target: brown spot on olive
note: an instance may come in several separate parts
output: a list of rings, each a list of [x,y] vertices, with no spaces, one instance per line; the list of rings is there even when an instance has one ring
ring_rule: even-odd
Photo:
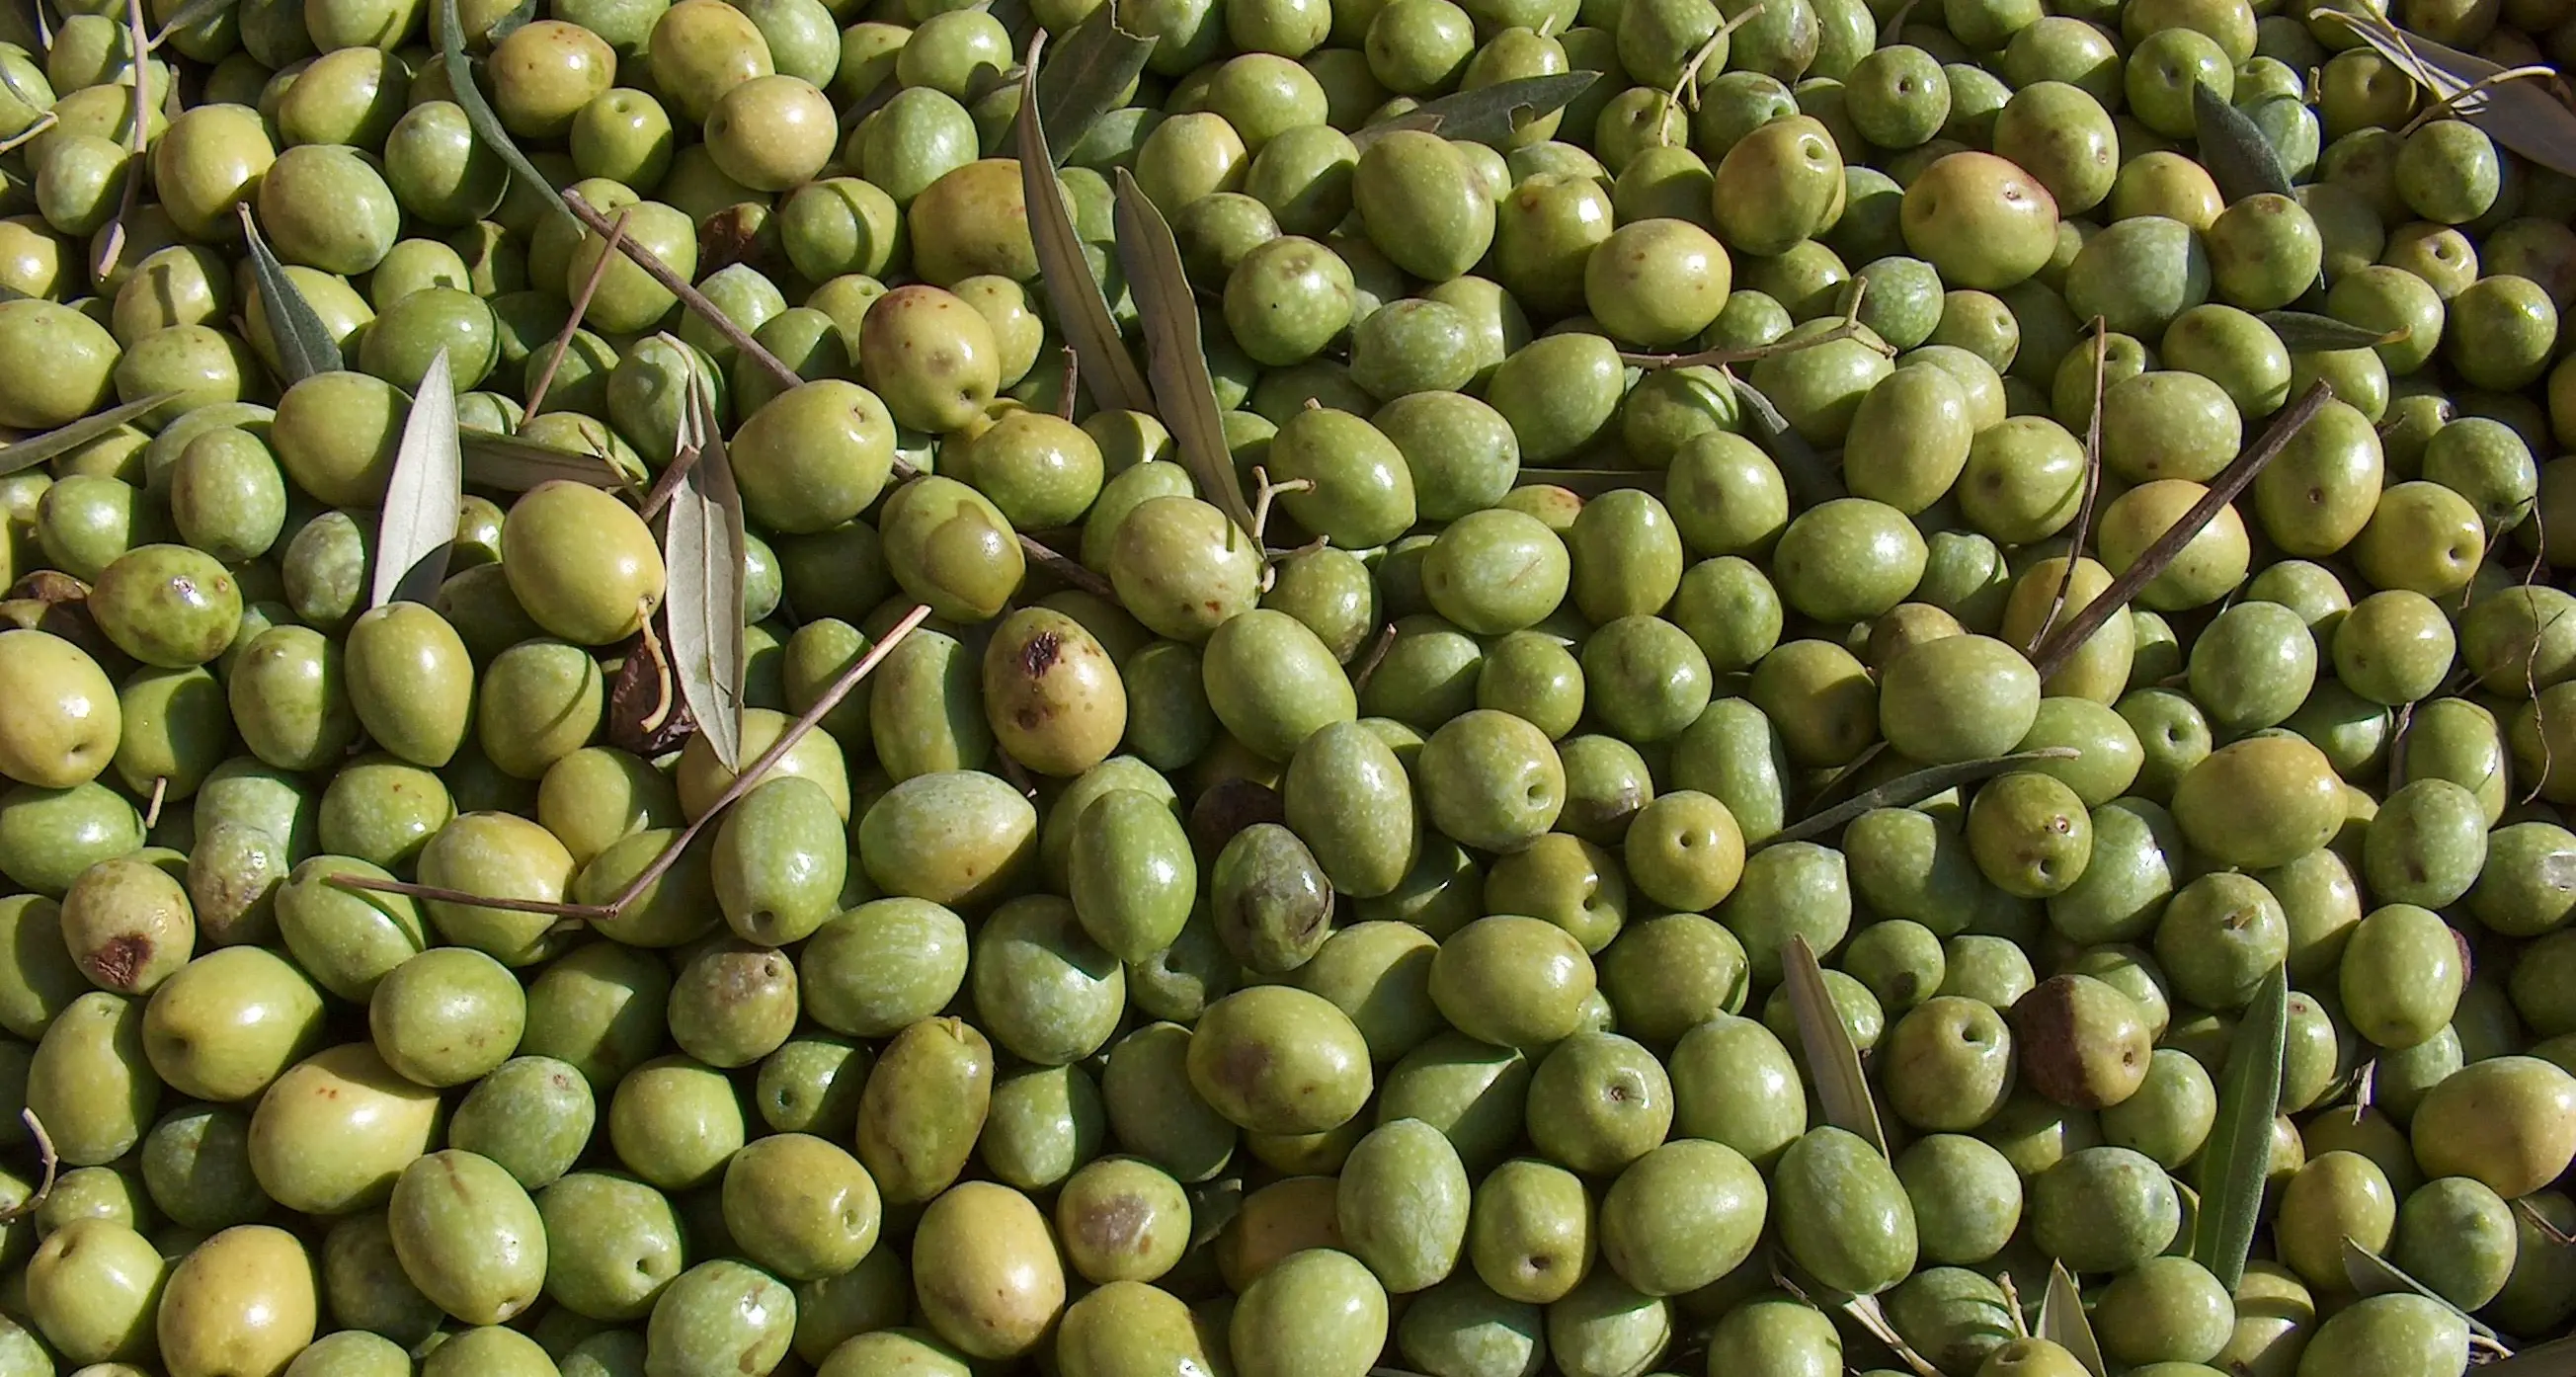
[[[90,959],[91,974],[103,985],[116,988],[129,988],[137,975],[153,954],[154,948],[150,939],[139,934],[125,934],[109,940]]]

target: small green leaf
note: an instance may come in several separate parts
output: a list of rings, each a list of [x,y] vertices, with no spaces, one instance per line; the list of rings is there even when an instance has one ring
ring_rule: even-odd
[[[458,530],[463,482],[463,459],[449,357],[444,348],[435,355],[412,401],[381,509],[370,608],[396,600],[431,603],[445,577]]]
[[[435,0],[435,33],[451,91],[450,97],[464,112],[477,140],[498,153],[515,177],[553,204],[559,191],[515,143],[475,81],[457,9],[458,0]],[[558,206],[556,213],[570,215]]]
[[[1057,44],[1034,87],[1051,165],[1058,164],[1100,118],[1124,99],[1156,44],[1154,39],[1130,33],[1118,23],[1116,0],[1106,0]]]
[[[2288,310],[2260,312],[2259,318],[2274,331],[2287,351],[2294,354],[2312,352],[2356,349],[2397,342],[2409,336],[2410,326],[2383,332],[2320,314]]]
[[[572,481],[612,491],[633,487],[635,478],[602,456],[560,448],[490,431],[468,428],[459,431],[465,481],[473,487],[502,492],[522,492],[549,481]]]
[[[180,395],[175,392],[162,392],[81,418],[53,430],[35,434],[0,447],[0,475],[12,474],[52,459],[101,438]]]
[[[1829,1123],[1866,1139],[1883,1157],[1887,1151],[1886,1139],[1856,1046],[1826,987],[1815,953],[1803,935],[1793,935],[1783,954],[1783,985],[1820,1104]]]
[[[1042,35],[1030,44],[1015,138],[1029,226],[1045,289],[1062,337],[1074,350],[1082,382],[1101,409],[1153,412],[1153,395],[1117,327],[1106,298],[1085,257],[1059,182],[1047,155],[1048,137],[1036,92],[1045,40]]]
[[[2276,149],[2251,119],[2196,79],[2192,96],[2200,156],[2225,202],[2232,204],[2246,196],[2264,193],[2290,195],[2292,183]]]
[[[746,657],[744,637],[744,573],[747,548],[741,505],[709,383],[693,361],[687,378],[683,420],[683,446],[694,445],[698,452],[668,507],[665,534],[668,593],[665,602],[671,662],[684,701],[720,763],[729,771],[740,769],[742,699]]]
[[[341,370],[345,365],[338,343],[263,238],[246,202],[237,207],[251,260],[255,284],[265,311],[266,321],[284,381],[290,385],[316,374]]]
[[[2411,1293],[2439,1304],[2457,1314],[2473,1333],[2500,1345],[2509,1343],[2499,1332],[2348,1235],[2342,1241],[2342,1258],[2347,1281],[2362,1296],[2398,1293]]]
[[[2093,1377],[2107,1377],[2104,1359],[2088,1319],[2077,1282],[2061,1260],[2052,1263],[2051,1275],[2038,1312],[2037,1336],[2070,1351]]]
[[[1498,144],[1532,120],[1560,110],[1583,95],[1603,75],[1599,72],[1581,71],[1515,79],[1430,100],[1403,114],[1360,129],[1350,137],[1361,148],[1390,133],[1411,130],[1436,133],[1446,139]]]
[[[1117,169],[1115,211],[1118,251],[1144,327],[1150,376],[1160,418],[1174,437],[1176,451],[1205,496],[1227,514],[1245,540],[1252,540],[1255,521],[1236,475],[1203,349],[1199,311],[1168,224],[1127,169]]]
[[[513,32],[533,21],[537,13],[537,0],[521,0],[512,9],[495,20],[486,30],[483,36],[487,44],[496,44]]]
[[[2190,1252],[2231,1294],[2240,1283],[2256,1229],[2271,1163],[2272,1136],[2278,1104],[2286,1040],[2288,988],[2285,967],[2275,966],[2241,1018],[2222,1073],[2217,1118],[2202,1153],[2198,1181],[2200,1205]]]

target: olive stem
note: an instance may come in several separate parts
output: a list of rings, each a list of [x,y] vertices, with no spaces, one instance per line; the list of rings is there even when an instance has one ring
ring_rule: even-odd
[[[145,27],[142,0],[127,0],[127,28],[134,88],[130,142],[131,151],[119,208],[109,225],[93,267],[93,278],[103,281],[120,261],[127,235],[127,223],[139,205],[148,146],[149,92],[148,69],[150,39]]]
[[[417,899],[596,921],[615,917],[667,874],[701,833],[755,785],[931,614],[929,606],[918,604],[788,727],[756,761],[735,775],[724,791],[695,819],[688,823],[620,892],[605,904],[591,905],[477,895],[463,891],[349,874],[332,874],[326,881],[338,888],[397,893]]]
[[[650,249],[630,238],[617,245],[625,255],[702,320],[785,388],[799,387],[806,381],[736,323]],[[1023,534],[1016,537],[1026,557],[1068,584],[1101,596],[1112,596],[1108,583],[1082,566]],[[568,190],[558,194],[563,207],[592,231],[606,237],[614,231],[610,220],[576,193]],[[891,467],[897,481],[907,481],[920,475],[918,470],[898,457]]]
[[[2421,111],[2398,132],[2401,139],[2410,135],[2430,121],[2456,113],[2460,102],[2511,81],[2532,78],[2550,79],[2558,75],[2551,67],[2543,65],[2527,65],[2497,71],[2481,78],[2448,95],[2440,97]]]
[[[1370,679],[1390,650],[1397,635],[1396,627],[1391,622],[1380,630],[1352,677],[1355,693],[1364,691]]]
[[[1806,808],[1811,813],[1826,806],[1828,801],[1854,780],[1886,750],[1886,742],[1882,739],[1873,742],[1824,781],[1807,801]]]
[[[553,341],[548,359],[532,388],[524,412],[524,419],[533,420],[539,413],[572,341],[580,329],[588,309],[608,270],[625,243],[625,230],[630,210],[621,210],[607,237],[607,250],[602,253],[571,303],[568,318]]]
[[[1906,807],[1951,788],[2049,760],[2076,759],[2081,753],[2073,747],[2056,746],[1963,762],[1926,767],[1882,784],[1830,809],[1813,814],[1750,846],[1749,851],[1822,836],[1879,807]]]
[[[14,152],[40,137],[59,123],[59,116],[50,109],[44,112],[25,129],[6,139],[0,139],[0,154]]]
[[[32,1108],[22,1108],[20,1117],[35,1142],[38,1151],[41,1171],[40,1182],[27,1198],[0,1211],[0,1225],[12,1222],[33,1212],[44,1204],[55,1184],[59,1167],[59,1155],[43,1123]]]
[[[143,821],[147,830],[157,826],[164,803],[168,782],[167,776],[155,776]]]
[[[1688,96],[1687,108],[1695,112],[1698,107],[1696,76],[1721,44],[1727,41],[1733,32],[1763,14],[1764,5],[1756,3],[1737,16],[1727,20],[1697,49],[1680,70],[1675,83],[1667,98],[1669,106],[1683,106],[1686,92]]]
[[[2561,1229],[2528,1202],[2528,1198],[2517,1198],[2514,1203],[2518,1212],[2548,1241],[2559,1247],[2576,1246],[2576,1237]]]
[[[1079,353],[1070,344],[1060,346],[1064,365],[1064,375],[1056,412],[1058,419],[1071,423],[1075,409],[1078,386],[1081,378]]]
[[[1876,1296],[1853,1296],[1840,1307],[1874,1337],[1884,1344],[1920,1377],[1945,1377],[1938,1368],[1906,1342],[1886,1317]]]
[[[2017,1287],[2008,1270],[1998,1274],[1998,1287],[2003,1292],[2016,1337],[2026,1339],[2031,1337],[2026,1316],[2019,1297]]]
[[[2106,385],[2108,332],[2106,318],[2097,314],[2093,319],[2092,407],[2087,427],[2082,492],[2071,533],[2066,562],[2047,614],[2025,648],[2025,653],[2036,653],[2063,612],[2089,535],[2100,488],[2102,408]]]
[[[2245,451],[2216,477],[2198,501],[2104,589],[2073,616],[2043,649],[2036,650],[2031,661],[2043,681],[2052,675],[2114,615],[2125,610],[2140,589],[2156,578],[2226,505],[2233,501],[2334,395],[2331,385],[2321,379],[2282,414],[2254,447]]]
[[[1711,348],[1687,354],[1620,353],[1621,362],[1651,371],[1669,368],[1701,366],[1725,367],[1797,352],[1856,336],[1862,327],[1857,315],[1869,284],[1866,275],[1853,278],[1852,297],[1840,324],[1812,336],[1795,340],[1780,340],[1761,345]],[[1879,343],[1870,347],[1891,356],[1896,352]]]

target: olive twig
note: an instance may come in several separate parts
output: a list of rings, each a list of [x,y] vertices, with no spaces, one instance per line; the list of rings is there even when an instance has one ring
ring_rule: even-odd
[[[0,139],[0,154],[16,151],[48,132],[59,123],[59,116],[49,108],[24,129],[5,139]]]
[[[1851,1296],[1840,1308],[1864,1329],[1883,1344],[1920,1377],[1944,1377],[1939,1369],[1906,1341],[1887,1318],[1877,1297],[1873,1295]]]
[[[2091,409],[2086,432],[2081,498],[2071,531],[2065,565],[2047,613],[2025,648],[2025,654],[2035,654],[2064,611],[2090,532],[2101,483],[2102,408],[2106,387],[2108,334],[2106,318],[2098,314],[2092,319],[2093,343]]]
[[[559,369],[609,268],[615,261],[625,242],[625,231],[630,209],[622,209],[608,232],[607,245],[571,302],[569,316],[552,343],[549,357],[530,390],[524,413],[526,419],[533,420],[540,412]]]
[[[666,875],[705,829],[716,822],[730,806],[759,782],[902,643],[931,614],[928,605],[917,604],[774,740],[760,757],[735,775],[723,792],[677,834],[619,893],[603,904],[584,904],[477,895],[464,891],[344,873],[329,875],[326,882],[340,888],[404,894],[415,899],[595,921],[616,917]]]
[[[1078,386],[1081,378],[1079,353],[1071,344],[1061,346],[1064,371],[1056,412],[1058,419],[1068,422],[1072,421],[1076,403]]]
[[[1274,499],[1281,495],[1312,490],[1314,486],[1312,480],[1300,478],[1274,484],[1269,478],[1264,467],[1256,465],[1252,471],[1256,486],[1253,510],[1253,527],[1251,533],[1257,543],[1263,538]]]
[[[1704,66],[1730,38],[1734,32],[1762,14],[1765,6],[1757,2],[1741,13],[1724,21],[1710,37],[1703,42],[1681,68],[1667,99],[1669,106],[1682,107],[1687,94],[1687,108],[1695,112],[1698,107],[1697,76]]]
[[[1884,807],[1906,807],[1949,789],[2045,761],[2076,759],[2081,753],[2073,747],[2056,746],[1962,762],[1927,767],[1893,779],[1832,808],[1811,815],[1748,847],[1753,850],[1827,835],[1865,813]]]
[[[2031,1337],[2026,1316],[2018,1294],[2017,1286],[2008,1270],[1997,1274],[1998,1287],[2003,1293],[2010,1318],[2017,1338],[2026,1339]]]
[[[2411,729],[2415,703],[2410,701],[2398,709],[2389,741],[2388,751],[2389,755],[2387,793],[2393,795],[2405,782],[2405,766],[2404,753],[2408,734]]]
[[[142,0],[127,0],[127,29],[134,89],[130,154],[119,208],[109,225],[93,266],[93,277],[104,282],[120,261],[127,235],[127,224],[139,206],[148,148],[150,35],[146,31]]]
[[[2513,1201],[2518,1212],[2545,1239],[2556,1246],[2563,1247],[2576,1246],[2576,1235],[2572,1235],[2558,1226],[2531,1204],[2528,1196]]]
[[[1621,362],[1651,371],[1679,367],[1727,367],[1806,350],[1857,336],[1863,328],[1858,314],[1870,280],[1864,275],[1853,278],[1852,294],[1839,324],[1809,337],[1777,340],[1763,345],[1714,347],[1687,354],[1620,353]],[[1890,357],[1896,352],[1879,342],[1869,347]]]
[[[1859,777],[1886,750],[1886,742],[1882,739],[1871,743],[1826,779],[1807,800],[1806,810],[1811,813],[1827,806],[1828,801]]]
[[[2549,65],[2526,65],[2501,70],[2487,75],[2435,100],[2424,108],[2399,131],[2399,138],[2403,139],[2433,120],[2456,114],[2460,103],[2474,96],[2481,96],[2491,89],[2511,81],[2530,78],[2553,79],[2558,75]]]
[[[22,1108],[20,1117],[34,1141],[38,1151],[41,1174],[36,1188],[23,1200],[0,1210],[0,1225],[12,1222],[34,1212],[45,1203],[55,1185],[59,1168],[59,1154],[42,1121],[32,1108]]]
[[[1391,622],[1382,628],[1361,660],[1352,678],[1355,692],[1364,692],[1370,679],[1389,652],[1397,635],[1396,626]]]
[[[165,776],[156,776],[143,818],[143,824],[147,830],[157,826],[165,800],[169,779]]]
[[[2232,502],[2334,396],[2332,385],[2320,380],[2280,416],[2255,446],[2246,450],[2215,478],[2199,500],[2100,593],[2069,619],[2044,648],[2034,650],[2031,663],[2045,682],[2114,615],[2125,610],[2138,591],[2158,576],[2228,503]]]

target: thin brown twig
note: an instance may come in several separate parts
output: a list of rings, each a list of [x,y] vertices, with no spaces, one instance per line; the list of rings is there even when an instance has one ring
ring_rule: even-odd
[[[93,269],[93,280],[105,281],[120,260],[128,233],[127,224],[138,208],[146,166],[150,110],[148,70],[150,44],[145,25],[142,0],[127,0],[127,28],[134,88],[130,152],[120,206],[103,239]]]
[[[620,210],[608,233],[606,246],[571,303],[568,318],[553,341],[546,363],[530,389],[524,412],[525,419],[533,420],[540,412],[563,361],[610,266],[615,262],[624,243],[630,208]]]
[[[30,143],[59,124],[59,116],[52,110],[48,109],[24,129],[5,139],[0,139],[0,154],[13,152]]]
[[[2546,1240],[2559,1247],[2576,1246],[2576,1237],[2561,1229],[2531,1204],[2528,1197],[2516,1199],[2514,1204],[2523,1217]]]
[[[1080,379],[1080,364],[1079,353],[1070,345],[1063,345],[1061,351],[1064,367],[1063,381],[1056,414],[1060,420],[1071,422],[1075,408],[1078,386]]]
[[[332,874],[327,881],[337,887],[403,894],[416,899],[596,921],[616,916],[668,873],[699,835],[756,784],[865,679],[931,614],[927,604],[918,604],[788,727],[757,760],[736,774],[724,790],[699,816],[688,823],[619,893],[603,905],[590,905],[474,895],[466,892],[350,874]]]
[[[2101,450],[2102,410],[2106,386],[2108,330],[2105,316],[2093,317],[2092,407],[2086,435],[2081,494],[2064,567],[2046,616],[2023,650],[2032,654],[2047,640],[2070,595],[2090,531],[2101,482]]]
[[[2158,576],[2228,503],[2232,502],[2333,396],[2332,387],[2321,379],[2279,417],[2256,445],[2247,450],[2218,475],[2200,499],[2100,593],[2075,614],[2031,660],[2043,681],[2056,672],[2110,617],[2125,610],[2138,591]]]
[[[1364,691],[1370,679],[1391,649],[1397,634],[1396,626],[1391,622],[1380,630],[1352,677],[1355,692]]]
[[[1765,6],[1757,2],[1737,16],[1725,20],[1709,39],[1704,41],[1681,68],[1667,99],[1671,106],[1682,107],[1687,93],[1687,108],[1695,112],[1698,107],[1697,76],[1722,42],[1727,42],[1735,31],[1762,14]]]

